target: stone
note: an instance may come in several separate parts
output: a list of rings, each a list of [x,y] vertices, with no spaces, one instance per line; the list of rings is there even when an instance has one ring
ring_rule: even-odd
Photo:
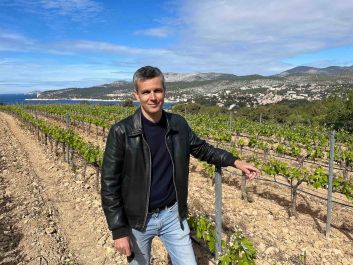
[[[266,248],[266,246],[263,242],[259,242],[261,243],[257,246],[257,248],[259,251],[260,252],[264,252]]]
[[[264,253],[267,255],[271,255],[275,254],[279,252],[279,249],[275,247],[270,247],[266,249]]]
[[[337,255],[342,256],[342,251],[338,249],[333,249],[331,250],[334,255]]]
[[[351,265],[352,263],[352,259],[350,262],[347,258],[343,258],[342,260],[342,264],[345,265]]]
[[[106,253],[109,255],[111,255],[115,254],[115,249],[114,251],[113,247],[109,247],[111,246],[104,248],[106,249]]]
[[[48,234],[53,234],[57,232],[55,228],[53,227],[49,227],[45,229],[45,233]]]
[[[107,238],[104,234],[98,241],[98,245],[100,246],[104,246],[106,244]]]
[[[94,200],[93,202],[93,206],[97,207],[101,207],[101,201],[99,200]]]
[[[267,219],[269,220],[273,220],[274,219],[273,215],[267,215]]]

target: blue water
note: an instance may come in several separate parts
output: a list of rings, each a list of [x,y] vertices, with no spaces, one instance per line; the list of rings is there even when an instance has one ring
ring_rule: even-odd
[[[0,103],[7,104],[24,104],[29,102],[24,99],[31,98],[36,98],[36,95],[32,94],[0,94]]]
[[[17,104],[79,104],[85,102],[83,103],[94,104],[103,104],[118,105],[123,101],[104,101],[96,100],[92,101],[78,100],[35,100],[36,96],[37,95],[31,94],[0,94],[0,104],[6,104],[10,105]],[[168,109],[175,105],[175,103],[171,103],[167,102],[169,103],[164,103],[164,109]],[[134,103],[135,106],[139,106],[139,103],[135,102]],[[27,99],[32,99],[30,100],[25,100]]]

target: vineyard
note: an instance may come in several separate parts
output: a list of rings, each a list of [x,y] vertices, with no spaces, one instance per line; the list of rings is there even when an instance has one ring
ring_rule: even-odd
[[[223,232],[222,251],[219,258],[220,264],[353,264],[353,227],[353,136],[343,131],[335,132],[334,156],[332,169],[334,173],[333,184],[333,202],[331,232],[329,237],[325,238],[326,209],[331,131],[325,128],[302,126],[281,126],[274,124],[251,122],[227,115],[211,117],[200,114],[194,115],[185,115],[185,117],[194,131],[202,138],[206,139],[215,146],[226,149],[242,159],[256,164],[262,173],[260,179],[248,184],[236,169],[224,168],[222,173],[223,205]],[[88,208],[96,212],[88,219],[93,223],[77,226],[75,231],[82,229],[87,237],[95,244],[96,252],[86,250],[85,256],[80,255],[79,238],[71,237],[69,231],[59,233],[59,223],[76,223],[73,215],[65,221],[58,210],[55,215],[52,210],[61,207],[42,202],[49,212],[50,230],[43,232],[58,242],[58,251],[63,254],[52,264],[124,264],[125,259],[114,252],[100,206],[99,195],[99,179],[106,137],[111,124],[132,114],[136,109],[126,107],[94,105],[25,105],[21,106],[0,106],[3,123],[15,117],[30,139],[44,150],[48,160],[65,167],[57,172],[58,177],[62,169],[73,177],[64,182],[66,186],[53,176],[52,182],[61,187],[60,194],[65,198],[65,192],[74,194],[73,185],[79,185],[85,200],[74,197],[67,201],[77,211],[77,203],[87,201]],[[200,264],[212,263],[215,246],[214,205],[214,189],[213,185],[214,167],[192,159],[189,193],[190,215],[188,219],[194,237],[196,253]],[[168,264],[166,254],[160,242],[156,242],[153,249],[154,255],[154,264]],[[34,264],[50,259],[42,253],[30,261]],[[94,232],[84,230],[83,226],[94,227]],[[74,249],[73,254],[67,249]],[[6,176],[1,176],[1,182]]]

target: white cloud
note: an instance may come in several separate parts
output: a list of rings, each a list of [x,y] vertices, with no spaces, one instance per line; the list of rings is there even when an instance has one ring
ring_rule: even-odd
[[[97,1],[89,0],[3,0],[0,4],[0,8],[12,7],[19,8],[26,13],[36,14],[40,16],[55,20],[54,17],[58,15],[59,16],[70,18],[71,20],[76,22],[81,21],[83,22],[93,18],[99,14],[103,9],[102,4]]]
[[[266,1],[230,1],[194,0],[192,1],[183,1],[180,11],[180,15],[185,27],[181,32],[182,38],[179,49],[184,49],[201,62],[207,63],[212,61],[214,66],[228,65],[244,65],[243,69],[234,70],[240,73],[253,73],[256,68],[262,73],[269,72],[267,68],[269,63],[281,64],[284,59],[302,53],[319,51],[319,50],[348,45],[353,45],[353,1],[334,1],[324,0],[306,1],[302,0],[292,1],[276,1],[272,0]]]
[[[143,35],[162,38],[168,37],[171,33],[171,30],[167,28],[163,27],[161,28],[153,28],[141,30],[136,31],[134,34],[139,35]]]
[[[100,84],[107,83],[117,80],[130,78],[131,74],[114,72],[115,68],[111,65],[76,64],[70,64],[66,65],[52,62],[30,62],[25,60],[13,59],[3,59],[2,63],[0,63],[0,93],[15,93],[24,91],[58,89],[70,87],[87,87]]]
[[[22,51],[32,49],[36,42],[20,34],[13,32],[0,32],[0,51]]]
[[[53,49],[57,51],[66,52],[73,53],[71,52],[81,53],[86,52],[100,54],[98,53],[112,54],[119,55],[128,58],[131,56],[136,56],[136,59],[148,57],[156,57],[160,56],[165,58],[174,54],[172,50],[168,49],[156,48],[140,48],[114,44],[113,43],[93,41],[86,41],[83,40],[79,41],[70,41],[50,44],[47,48]]]

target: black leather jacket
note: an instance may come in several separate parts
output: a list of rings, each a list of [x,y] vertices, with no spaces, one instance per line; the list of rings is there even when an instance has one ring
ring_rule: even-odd
[[[113,239],[120,238],[128,235],[130,227],[141,230],[145,226],[148,210],[149,199],[151,180],[151,157],[148,145],[144,137],[141,122],[141,109],[138,109],[134,114],[121,121],[114,124],[110,129],[107,140],[102,167],[101,182],[101,187],[102,205],[108,224],[109,228],[113,233]],[[189,166],[190,154],[199,159],[215,165],[224,166],[229,166],[233,165],[236,158],[229,152],[216,148],[210,145],[196,136],[182,116],[166,112],[167,126],[166,142],[168,150],[171,156],[173,165],[173,177],[179,210],[179,216],[181,220],[187,217],[187,206],[188,184]]]

